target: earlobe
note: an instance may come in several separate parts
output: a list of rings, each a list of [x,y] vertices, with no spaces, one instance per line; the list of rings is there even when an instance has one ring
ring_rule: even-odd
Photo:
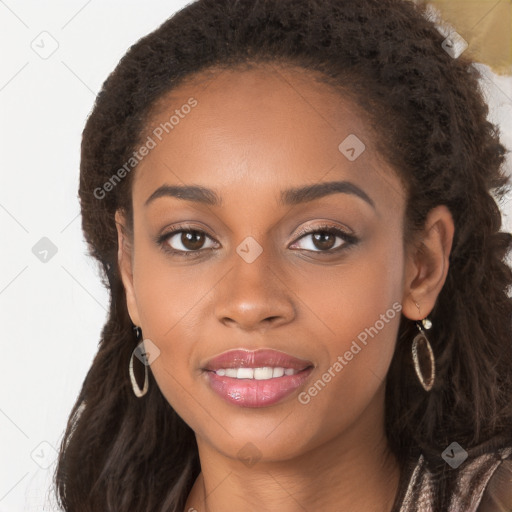
[[[430,210],[425,223],[425,227],[418,239],[406,253],[405,267],[405,281],[402,311],[404,315],[412,320],[420,320],[426,317],[432,310],[446,280],[449,267],[449,258],[452,246],[454,233],[454,223],[450,210],[444,205],[440,205]]]
[[[124,214],[121,210],[117,210],[115,214],[115,220],[118,237],[118,264],[121,277],[125,291],[128,312],[133,324],[140,327],[139,316],[135,296],[133,277],[133,249],[131,241],[126,228],[126,220]]]

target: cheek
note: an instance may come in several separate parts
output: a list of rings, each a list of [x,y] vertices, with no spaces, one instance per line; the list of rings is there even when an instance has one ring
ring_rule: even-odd
[[[328,356],[323,358],[312,387],[306,389],[301,403],[309,402],[317,414],[326,414],[331,407],[342,407],[348,417],[357,416],[373,397],[385,379],[394,352],[401,315],[403,260],[402,253],[396,250],[398,241],[389,241],[383,238],[376,237],[371,244],[345,264],[327,273],[319,269],[309,272],[307,283],[298,288],[297,295],[306,298],[315,314],[307,313],[316,324],[319,344],[327,348]]]
[[[307,307],[305,311],[312,319],[317,318],[318,332],[330,339],[338,339],[340,344],[335,347],[337,351],[343,349],[345,344],[378,322],[378,328],[386,338],[390,335],[388,327],[392,322],[398,324],[400,316],[397,305],[393,310],[392,305],[402,300],[403,286],[403,254],[395,248],[400,245],[399,239],[392,239],[388,236],[378,235],[370,238],[337,266],[309,266],[306,272],[299,275],[292,286],[297,295],[302,298]],[[381,315],[385,315],[384,324],[382,326]]]
[[[197,404],[190,397],[198,375],[193,372],[194,351],[204,338],[205,308],[211,300],[212,289],[218,280],[217,274],[213,275],[206,265],[180,264],[172,263],[165,257],[150,248],[146,249],[140,244],[134,268],[134,286],[137,305],[145,339],[149,338],[161,352],[151,365],[151,370],[163,394],[172,407],[190,424],[194,424],[193,418],[188,415],[189,409],[197,408]]]
[[[146,327],[148,337],[152,336],[162,341],[174,338],[174,332],[189,328],[194,330],[194,309],[201,308],[201,300],[205,298],[215,281],[203,264],[187,263],[184,258],[180,260],[176,258],[172,260],[157,248],[155,249],[141,243],[138,248],[137,256],[134,267],[134,288],[137,305],[142,324]]]

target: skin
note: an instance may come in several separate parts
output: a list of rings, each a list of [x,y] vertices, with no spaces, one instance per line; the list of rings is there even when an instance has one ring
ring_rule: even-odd
[[[202,470],[193,487],[184,510],[215,512],[230,510],[297,512],[350,510],[389,512],[397,491],[400,469],[388,446],[384,431],[385,378],[394,352],[401,313],[414,321],[428,316],[446,279],[454,227],[449,209],[440,205],[430,212],[424,229],[410,246],[403,243],[406,192],[395,171],[377,153],[363,116],[351,101],[297,69],[261,65],[251,70],[226,70],[209,79],[199,76],[175,89],[161,101],[149,127],[149,132],[193,96],[199,103],[142,161],[135,172],[133,187],[134,233],[131,239],[122,210],[116,213],[119,245],[119,262],[131,319],[161,351],[150,367],[164,397],[196,434]],[[312,362],[315,366],[306,384],[278,404],[259,408],[241,408],[225,401],[210,389],[201,367],[214,356],[232,348],[273,348]],[[307,405],[296,398],[323,375],[365,329],[371,326],[397,302],[402,308]],[[289,188],[345,179],[360,187],[374,202],[374,208],[354,194],[336,193],[294,206],[280,205],[279,192]],[[161,185],[195,184],[214,189],[222,198],[221,206],[211,206],[171,197],[160,197],[144,207],[145,200]],[[166,254],[153,239],[182,222],[207,233],[203,243],[183,245],[179,234],[164,242],[178,250],[204,250],[188,259]],[[320,252],[347,242],[331,235],[332,246],[315,244],[312,234],[296,236],[302,226],[312,231],[324,222],[355,234],[359,242],[331,255]],[[349,161],[337,147],[350,134],[355,134],[367,147],[355,161]],[[264,251],[249,264],[235,250],[247,236],[252,236]],[[248,466],[237,453],[249,442],[256,462]]]

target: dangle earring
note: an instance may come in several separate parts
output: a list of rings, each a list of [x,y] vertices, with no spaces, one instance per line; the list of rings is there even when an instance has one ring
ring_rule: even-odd
[[[416,326],[420,332],[414,337],[412,344],[412,354],[415,370],[419,380],[422,386],[427,392],[431,390],[434,384],[435,378],[435,360],[432,348],[428,339],[423,329],[427,330],[432,327],[432,322],[426,317],[421,322],[417,321]],[[427,351],[429,362],[430,360],[430,374],[428,378],[425,377],[421,368],[419,354],[419,350]],[[416,305],[419,311],[419,306],[416,302]]]
[[[144,352],[144,348],[142,342],[142,332],[140,327],[134,325],[133,329],[135,332],[137,341],[139,342],[133,351],[129,363],[129,374],[131,383],[135,396],[139,398],[143,396],[147,393],[148,389],[148,369],[147,365],[142,358],[145,356]],[[135,378],[133,367],[133,358],[137,351],[137,358],[143,362],[145,375],[144,376],[144,382],[143,389],[140,388]]]

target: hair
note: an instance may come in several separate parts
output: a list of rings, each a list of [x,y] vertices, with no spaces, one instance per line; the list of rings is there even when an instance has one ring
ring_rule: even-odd
[[[111,297],[108,319],[102,330],[99,347],[74,406],[61,444],[55,480],[58,503],[67,511],[181,511],[201,467],[194,433],[164,398],[150,371],[149,391],[142,400],[133,395],[128,374],[129,359],[136,344],[117,261],[118,242],[114,215],[118,208],[127,213],[130,227],[133,221],[131,185],[136,168],[101,199],[94,193],[131,157],[142,137],[157,102],[187,79],[212,69],[236,69],[265,63],[294,66],[339,88],[362,110],[379,150],[407,186],[404,241],[409,243],[424,226],[428,212],[437,205],[447,205],[456,226],[447,277],[430,316],[434,327],[427,333],[436,357],[436,382],[431,392],[426,393],[418,382],[410,356],[410,344],[417,331],[415,323],[401,315],[396,347],[386,381],[385,426],[390,447],[402,465],[422,452],[433,471],[442,475],[435,495],[437,511],[453,490],[456,471],[444,472],[439,454],[454,440],[472,455],[492,441],[494,446],[512,444],[512,299],[508,296],[512,272],[505,259],[511,246],[512,235],[501,231],[501,214],[497,203],[511,187],[504,169],[505,149],[500,142],[498,129],[487,119],[488,109],[479,87],[480,73],[466,53],[455,59],[442,49],[443,36],[429,17],[425,5],[401,0],[200,0],[186,6],[130,48],[103,85],[83,131],[79,192],[83,229],[91,256],[99,261],[102,281]]]

